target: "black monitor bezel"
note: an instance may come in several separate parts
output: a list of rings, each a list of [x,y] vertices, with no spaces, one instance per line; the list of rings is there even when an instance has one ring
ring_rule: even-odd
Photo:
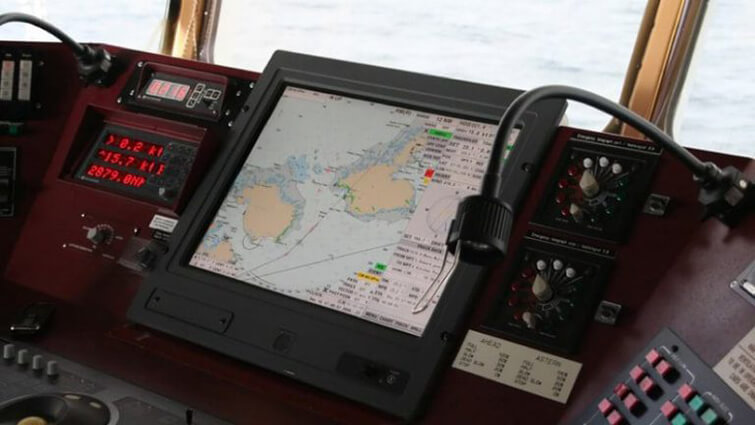
[[[275,53],[245,105],[247,112],[241,114],[212,167],[190,201],[170,241],[170,249],[143,284],[129,311],[129,317],[135,321],[257,365],[296,377],[303,381],[402,417],[415,415],[432,379],[460,337],[459,328],[470,306],[471,299],[484,280],[485,270],[477,266],[462,264],[453,279],[465,284],[449,285],[421,337],[407,333],[191,266],[189,262],[235,178],[287,86],[294,86],[485,123],[496,123],[505,108],[520,92],[513,90],[279,51]],[[324,339],[344,348],[332,350],[367,356],[377,362],[408,373],[412,379],[401,394],[386,392],[339,374],[329,366],[336,362],[317,347],[301,347],[298,356],[277,352],[252,342],[257,335],[239,338],[239,325],[273,337],[277,329],[291,332],[304,340],[312,333],[322,334]],[[562,101],[547,101],[536,106],[524,116],[521,130],[507,166],[537,165],[561,118],[566,104]],[[215,332],[146,308],[150,295],[157,289],[169,291],[230,311],[233,317],[227,331]],[[252,320],[251,306],[267,311],[272,319],[267,323]],[[511,178],[519,185],[527,184],[533,171],[531,166],[526,173]],[[307,349],[313,353],[308,360]]]

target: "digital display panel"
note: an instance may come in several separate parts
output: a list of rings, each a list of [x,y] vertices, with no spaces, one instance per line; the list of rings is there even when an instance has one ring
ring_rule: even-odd
[[[189,265],[417,336],[423,333],[444,288],[433,288],[444,266],[446,236],[460,199],[479,191],[496,131],[496,125],[430,113],[364,100],[287,86],[192,257]],[[517,136],[514,132],[507,154]]]
[[[107,126],[100,135],[82,164],[76,177],[84,181],[117,189],[164,202],[174,200],[190,171],[196,150],[194,146],[163,136],[141,132],[137,130],[112,126]]]
[[[179,102],[183,102],[190,90],[190,85],[165,80],[157,78],[152,78],[149,83],[146,90],[146,94],[157,97]]]

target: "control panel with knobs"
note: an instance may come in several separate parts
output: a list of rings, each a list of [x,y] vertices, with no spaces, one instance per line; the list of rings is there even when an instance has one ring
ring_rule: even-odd
[[[647,191],[659,154],[658,148],[650,143],[646,144],[631,143],[618,139],[597,138],[589,135],[577,134],[567,145],[547,194],[532,223],[539,225],[593,238],[615,242],[620,242],[625,238],[633,216],[640,208],[647,195]]]
[[[597,304],[607,277],[612,260],[610,251],[594,247],[580,246],[532,232],[525,241],[519,254],[516,264],[503,281],[496,302],[487,317],[484,325],[487,329],[548,349],[567,353],[575,350],[583,329]]]

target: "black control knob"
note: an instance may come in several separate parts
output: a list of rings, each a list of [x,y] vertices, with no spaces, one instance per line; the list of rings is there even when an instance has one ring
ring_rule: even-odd
[[[106,244],[111,242],[114,235],[114,230],[111,226],[104,224],[99,224],[101,225],[94,226],[88,229],[86,234],[86,238],[95,245]]]
[[[178,194],[178,190],[174,187],[169,187],[163,186],[158,189],[158,195],[162,198],[166,200],[173,200]]]

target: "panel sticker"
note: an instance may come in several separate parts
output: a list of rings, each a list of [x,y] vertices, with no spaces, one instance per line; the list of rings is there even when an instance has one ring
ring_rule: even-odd
[[[157,214],[155,214],[149,225],[149,229],[157,230],[169,233],[172,233],[178,223],[177,219]]]
[[[582,365],[580,363],[475,331],[469,330],[453,364],[454,368],[483,377],[514,388],[565,404],[573,388]]]
[[[740,396],[751,408],[755,409],[755,327],[749,333],[731,349],[713,369],[731,389]]]

